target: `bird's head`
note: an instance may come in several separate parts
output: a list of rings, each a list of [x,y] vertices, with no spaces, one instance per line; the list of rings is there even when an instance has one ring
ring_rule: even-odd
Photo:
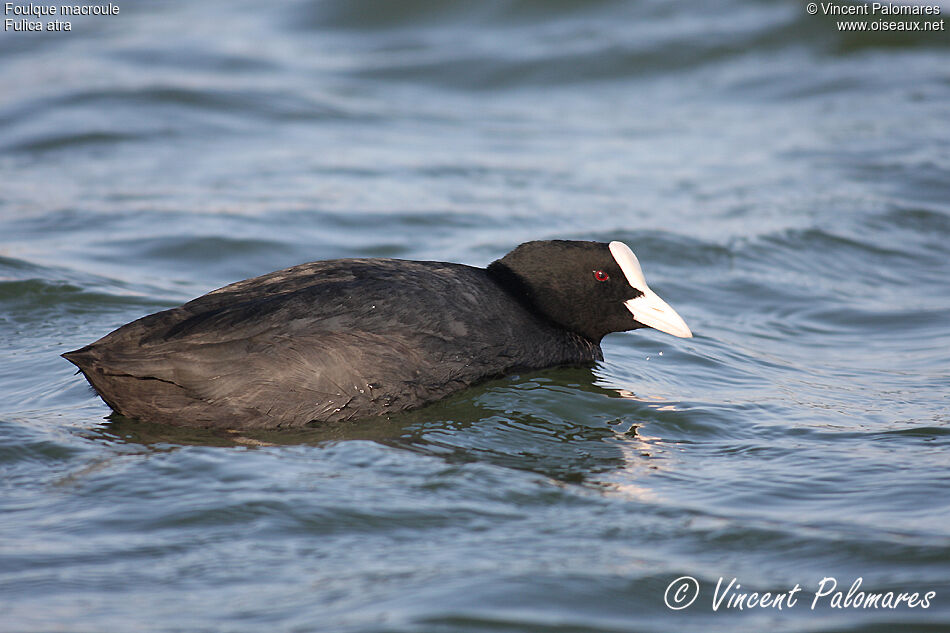
[[[648,287],[637,258],[627,244],[617,241],[608,243],[554,240],[525,242],[487,268],[493,275],[536,311],[563,327],[596,342],[609,333],[649,327],[680,337],[691,337],[692,333],[681,317]]]

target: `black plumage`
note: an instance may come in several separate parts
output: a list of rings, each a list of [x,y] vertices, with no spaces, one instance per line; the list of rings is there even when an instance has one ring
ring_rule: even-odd
[[[599,340],[608,332],[642,327],[622,303],[638,295],[604,243],[555,241],[527,243],[485,269],[456,264],[385,259],[345,259],[309,263],[228,285],[178,307],[141,318],[80,349],[62,355],[78,367],[109,407],[125,416],[174,425],[243,429],[292,427],[378,415],[416,407],[445,397],[478,381],[518,370],[591,363],[602,358]],[[610,277],[606,283],[595,279],[596,270]]]

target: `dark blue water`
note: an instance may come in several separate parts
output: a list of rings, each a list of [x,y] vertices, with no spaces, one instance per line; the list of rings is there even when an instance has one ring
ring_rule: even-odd
[[[347,632],[944,631],[950,629],[950,50],[947,33],[844,33],[797,2],[673,2],[487,1],[121,2],[120,16],[75,19],[71,33],[0,33],[0,631],[343,631]],[[547,238],[624,240],[638,253],[651,286],[677,309],[697,336],[686,341],[644,330],[605,338],[605,361],[592,369],[552,370],[492,381],[431,407],[391,418],[295,433],[249,435],[168,429],[114,417],[59,355],[134,319],[239,279],[309,260],[349,256],[382,256],[486,264],[524,240]],[[799,596],[783,609],[713,605],[719,578],[752,592]],[[934,593],[927,606],[853,607],[858,593]],[[700,596],[688,608],[670,610],[663,594],[682,575],[697,579]]]

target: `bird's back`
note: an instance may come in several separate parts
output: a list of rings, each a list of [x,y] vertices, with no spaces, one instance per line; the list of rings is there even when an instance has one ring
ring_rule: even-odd
[[[371,416],[416,407],[485,379],[518,369],[587,363],[601,357],[598,345],[546,322],[533,314],[482,269],[456,264],[377,259],[313,262],[232,284],[179,306],[129,323],[89,346],[63,355],[81,370],[111,408],[126,416],[175,425],[238,428],[277,428]]]

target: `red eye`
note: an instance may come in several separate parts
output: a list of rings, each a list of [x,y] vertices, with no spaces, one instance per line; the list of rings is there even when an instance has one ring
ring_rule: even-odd
[[[602,270],[593,270],[594,277],[597,281],[601,282],[605,282],[609,279],[609,275]]]

